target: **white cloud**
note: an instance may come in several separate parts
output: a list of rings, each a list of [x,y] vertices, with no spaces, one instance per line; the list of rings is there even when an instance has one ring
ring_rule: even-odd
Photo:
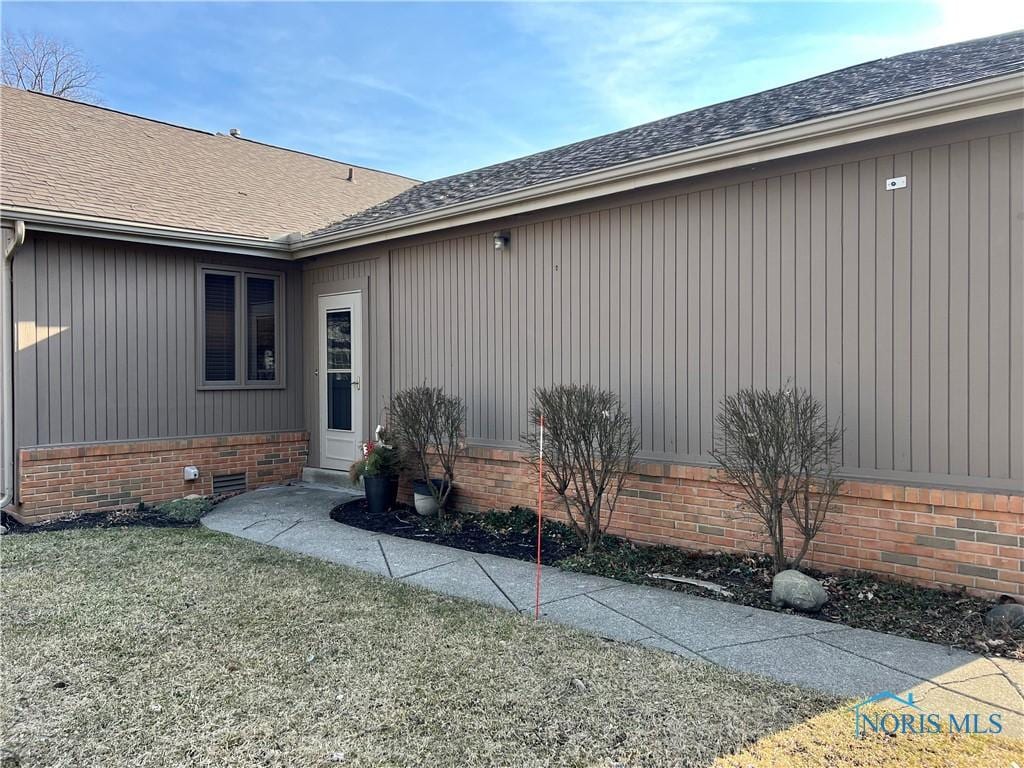
[[[522,30],[540,40],[562,61],[565,75],[589,93],[592,101],[598,108],[628,124],[654,119],[676,111],[681,87],[704,57],[710,53],[726,27],[747,21],[749,17],[745,9],[713,4],[686,5],[674,4],[648,5],[568,5],[529,4],[514,7],[513,18]]]
[[[1024,3],[1019,0],[936,0],[935,5],[939,13],[940,20],[938,24],[924,32],[923,37],[927,38],[927,45],[938,45],[987,36],[1018,29],[1024,28]]]
[[[713,3],[636,5],[584,4],[516,6],[512,17],[521,30],[542,42],[560,64],[558,75],[567,79],[588,96],[585,105],[607,125],[626,127],[715,102],[766,89],[872,59],[1003,32],[1024,27],[1024,3],[1019,0],[936,0],[903,4],[902,9],[911,22],[873,32],[865,22],[859,30],[833,29],[797,31],[800,25],[767,24],[763,6],[756,2],[726,5]],[[845,7],[869,20],[879,6],[852,2]],[[802,4],[796,1],[785,8],[787,13],[800,14]]]

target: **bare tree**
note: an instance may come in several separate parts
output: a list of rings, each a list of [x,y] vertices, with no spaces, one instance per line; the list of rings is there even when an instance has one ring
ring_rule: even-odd
[[[538,429],[521,436],[529,448],[528,463],[537,467],[543,454],[544,479],[559,497],[570,523],[590,554],[594,552],[608,526],[619,496],[625,485],[639,447],[638,439],[628,416],[613,393],[590,386],[571,384],[536,389],[530,413],[531,423],[538,428],[543,417],[544,429],[543,452]]]
[[[441,388],[433,388],[424,384],[395,393],[390,405],[389,418],[391,428],[406,460],[425,482],[438,505],[439,513],[444,514],[455,477],[455,466],[463,448],[466,411],[465,403],[457,396],[445,394]],[[432,464],[436,461],[443,475],[439,484],[431,480]]]
[[[806,391],[782,389],[776,391],[745,389],[723,399],[717,420],[720,429],[712,455],[737,489],[724,486],[724,492],[742,503],[743,508],[760,520],[772,544],[775,572],[786,569],[784,521],[787,511],[802,538],[802,546],[788,567],[798,568],[812,541],[821,528],[842,483],[834,476],[838,466],[838,455],[843,429],[826,421],[822,404]]]
[[[92,86],[98,78],[97,72],[79,51],[65,41],[40,34],[14,34],[5,30],[3,37],[2,76],[4,84],[24,89],[88,103],[102,103]]]

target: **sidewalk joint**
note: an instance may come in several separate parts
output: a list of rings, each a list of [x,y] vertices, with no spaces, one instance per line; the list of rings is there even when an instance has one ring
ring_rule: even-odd
[[[453,560],[444,562],[397,577],[393,577],[399,580],[403,580],[415,576],[458,562],[457,560]]]
[[[376,540],[386,567],[388,575],[391,579],[395,578],[385,551],[382,544],[380,538],[376,539]]]
[[[653,633],[655,637],[659,637],[677,645],[682,648],[691,653],[710,663],[714,663],[699,651],[695,650],[672,638],[667,636],[641,621],[618,610],[613,607],[602,602],[593,597],[589,594],[582,595],[612,612],[635,623]]]
[[[512,607],[513,611],[518,612],[520,610],[516,604],[508,595],[504,590],[475,557],[474,556],[473,560],[480,569]]]

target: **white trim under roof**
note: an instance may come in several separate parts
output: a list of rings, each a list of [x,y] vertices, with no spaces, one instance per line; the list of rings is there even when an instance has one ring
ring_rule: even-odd
[[[206,231],[185,229],[70,213],[54,212],[39,209],[2,205],[0,212],[4,220],[13,219],[24,221],[30,231],[48,232],[188,248],[290,260],[291,245],[289,239],[272,240]]]
[[[506,192],[350,229],[297,239],[292,245],[294,258],[303,258],[395,238],[485,221],[558,205],[562,205],[746,165],[750,165],[945,124],[994,115],[1024,108],[1024,74],[1014,73],[785,126]]]

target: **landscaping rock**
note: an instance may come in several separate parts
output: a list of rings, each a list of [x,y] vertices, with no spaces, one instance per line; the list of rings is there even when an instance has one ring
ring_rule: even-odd
[[[1008,603],[997,605],[988,611],[985,617],[985,624],[990,627],[1003,626],[1013,629],[1017,629],[1024,628],[1024,605],[1013,603]]]
[[[773,580],[771,601],[774,606],[785,606],[808,612],[818,612],[828,599],[828,595],[821,583],[811,577],[796,570],[790,569],[778,573]]]
[[[8,533],[8,528],[4,525],[0,525],[0,535],[4,535]]]

